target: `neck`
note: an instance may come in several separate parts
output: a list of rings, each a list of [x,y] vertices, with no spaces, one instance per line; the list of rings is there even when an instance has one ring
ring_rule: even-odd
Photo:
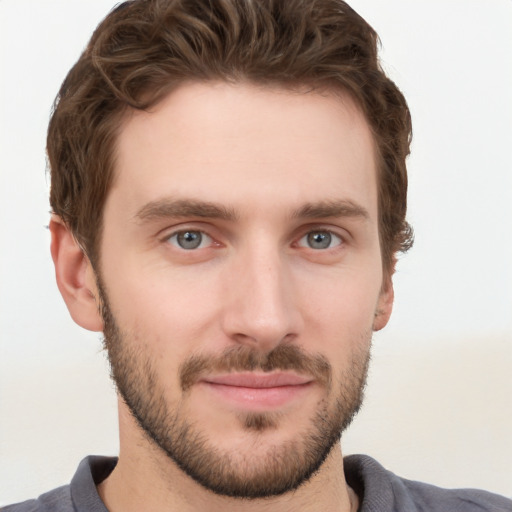
[[[118,464],[110,476],[97,487],[100,496],[110,512],[134,512],[140,510],[152,510],[156,512],[171,510],[190,512],[208,510],[212,512],[293,511],[299,510],[306,512],[355,512],[357,508],[357,496],[347,485],[344,477],[342,456],[339,442],[334,446],[326,460],[315,474],[296,490],[274,497],[258,499],[242,499],[216,495],[203,487],[183,472],[173,461],[142,434],[139,427],[126,429],[127,423],[134,427],[135,422],[129,413],[121,411],[120,418],[120,436],[121,446]]]

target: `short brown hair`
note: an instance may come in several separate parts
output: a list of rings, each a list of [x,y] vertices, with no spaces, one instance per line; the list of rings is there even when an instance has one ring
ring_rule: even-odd
[[[185,81],[222,80],[232,82],[244,81],[293,88],[301,86],[342,90],[349,93],[362,109],[373,132],[378,153],[379,225],[384,271],[392,273],[396,251],[406,251],[412,244],[412,231],[405,219],[407,200],[407,174],[405,161],[409,151],[411,132],[410,113],[403,95],[383,71],[378,60],[378,36],[368,23],[342,0],[130,0],[116,7],[96,29],[87,47],[64,81],[56,100],[48,131],[47,147],[51,176],[50,202],[53,211],[63,219],[94,264],[99,255],[103,208],[113,177],[116,141],[123,116],[128,109],[148,109]]]

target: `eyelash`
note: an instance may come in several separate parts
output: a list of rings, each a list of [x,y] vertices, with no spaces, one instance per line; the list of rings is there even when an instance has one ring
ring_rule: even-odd
[[[186,229],[175,232],[168,236],[164,240],[165,242],[170,243],[175,246],[179,249],[187,251],[192,251],[198,249],[205,248],[200,246],[204,245],[204,241],[205,237],[208,241],[209,239],[208,246],[213,242],[213,238],[204,231],[197,229]],[[180,245],[177,238],[181,235],[185,236],[188,234],[190,235],[195,234],[199,234],[200,236],[199,244],[196,247],[191,247],[187,248]],[[192,246],[196,240],[190,240]],[[176,243],[171,242],[174,238]]]
[[[336,233],[330,230],[319,228],[321,229],[314,229],[309,231],[302,236],[296,244],[301,247],[305,247],[300,242],[305,238],[308,242],[312,241],[308,238],[314,235],[327,235],[326,239],[328,243],[328,247],[319,247],[315,248],[310,246],[306,247],[316,251],[317,250],[324,250],[333,249],[345,243],[342,237]],[[331,247],[331,242],[335,241],[337,240],[335,247]]]
[[[334,249],[338,248],[345,243],[344,237],[331,230],[323,228],[310,229],[301,236],[293,245],[315,251],[321,251]],[[193,251],[206,248],[216,241],[206,231],[199,229],[182,229],[172,233],[164,238],[163,241],[170,244],[183,251]],[[314,235],[322,235],[327,237],[323,240],[319,240],[320,243],[327,241],[327,247],[312,247],[308,244],[313,241],[307,238]],[[194,235],[199,233],[199,241],[193,237],[189,240],[190,247],[185,247],[178,241],[180,236]],[[305,239],[307,246],[300,243]],[[331,246],[333,240],[335,245]]]

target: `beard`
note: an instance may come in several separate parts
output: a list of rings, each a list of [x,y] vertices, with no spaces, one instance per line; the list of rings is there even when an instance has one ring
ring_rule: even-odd
[[[185,473],[205,488],[218,495],[238,498],[253,499],[281,495],[297,488],[308,480],[321,466],[361,407],[364,393],[370,356],[371,331],[363,336],[352,356],[348,371],[334,381],[332,367],[323,355],[309,354],[294,344],[282,344],[265,354],[246,346],[230,348],[217,355],[194,355],[182,363],[179,370],[179,379],[183,398],[173,405],[169,402],[152,360],[144,350],[145,343],[134,343],[134,337],[120,329],[112,313],[104,287],[98,277],[98,284],[104,328],[104,342],[111,368],[111,376],[119,393],[146,437]],[[278,370],[293,370],[301,374],[310,375],[325,389],[325,397],[319,402],[306,427],[293,439],[266,447],[262,437],[264,433],[279,428],[280,414],[275,412],[252,412],[240,413],[237,418],[243,430],[255,433],[254,443],[243,453],[234,449],[232,453],[219,449],[210,438],[205,417],[201,426],[188,418],[183,404],[190,389],[202,376],[210,373],[235,371],[239,372],[256,370],[267,372]]]

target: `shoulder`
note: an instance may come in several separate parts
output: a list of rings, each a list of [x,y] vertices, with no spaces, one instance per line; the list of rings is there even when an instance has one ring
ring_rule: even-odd
[[[345,458],[344,463],[346,477],[349,484],[354,489],[361,499],[361,512],[403,511],[412,512],[512,512],[512,501],[502,496],[476,489],[444,489],[436,486],[402,478],[387,470],[375,460],[370,457],[362,455],[353,455]]]
[[[83,511],[108,512],[97,492],[96,485],[105,479],[117,464],[117,458],[111,457],[87,456],[79,465],[69,485],[63,486],[43,494],[38,498],[0,508],[0,512],[70,512]]]
[[[396,477],[406,491],[413,499],[419,511],[442,510],[449,510],[455,512],[512,512],[512,501],[504,497],[483,490],[473,489],[446,489],[419,482],[402,479]]]
[[[71,499],[70,487],[67,485],[45,493],[38,498],[0,508],[0,512],[73,512],[74,510]]]

